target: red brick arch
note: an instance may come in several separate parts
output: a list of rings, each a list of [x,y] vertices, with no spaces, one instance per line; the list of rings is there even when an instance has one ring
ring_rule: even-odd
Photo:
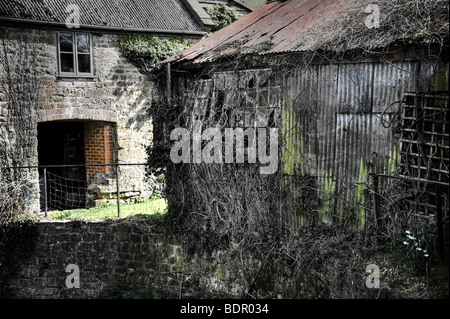
[[[114,162],[115,149],[114,144],[114,127],[112,123],[96,121],[87,121],[84,126],[85,152],[85,160],[86,164],[113,164]],[[86,178],[88,183],[90,183],[98,173],[109,173],[113,171],[113,166],[88,166],[86,169]]]

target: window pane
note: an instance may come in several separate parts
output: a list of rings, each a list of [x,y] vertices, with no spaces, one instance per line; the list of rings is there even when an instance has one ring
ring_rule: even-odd
[[[80,53],[90,53],[90,39],[89,35],[85,34],[78,34],[76,35],[77,41],[77,51]]]
[[[59,39],[60,51],[69,52],[73,52],[73,34],[71,33],[59,33]]]
[[[91,71],[90,54],[78,54],[78,72],[88,73],[92,72]]]
[[[62,53],[60,54],[61,64],[61,72],[74,72],[74,63],[73,54],[71,53]]]

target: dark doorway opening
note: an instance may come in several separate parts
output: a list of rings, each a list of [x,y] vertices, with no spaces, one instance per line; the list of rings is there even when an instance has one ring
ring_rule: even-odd
[[[84,123],[79,121],[72,122],[47,122],[38,124],[38,157],[40,166],[51,165],[58,165],[58,167],[49,167],[40,170],[42,184],[41,187],[41,208],[48,210],[64,210],[85,207],[86,195],[86,171],[85,166]]]

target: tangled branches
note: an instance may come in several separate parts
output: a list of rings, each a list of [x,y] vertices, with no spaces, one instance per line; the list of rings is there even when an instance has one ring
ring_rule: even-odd
[[[343,4],[325,6],[322,10],[322,16],[330,16],[330,19],[319,19],[314,28],[305,34],[306,41],[309,45],[308,49],[314,51],[321,50],[339,53],[362,48],[369,50],[386,47],[393,41],[399,40],[424,43],[437,42],[443,44],[442,36],[448,34],[449,27],[448,12],[448,2],[431,0],[426,1],[410,0],[401,0],[395,1],[381,0],[379,1],[347,1]],[[375,27],[367,26],[367,16],[372,11],[367,9],[369,5],[376,5],[378,22]],[[319,32],[325,36],[320,39],[312,37]],[[335,15],[329,15],[337,9],[340,13]]]
[[[31,33],[22,30],[16,31],[6,30],[4,39],[0,42],[0,166],[1,197],[0,204],[2,222],[11,218],[11,214],[21,215],[36,209],[38,201],[35,197],[40,193],[37,188],[37,170],[33,172],[29,171],[4,168],[9,167],[35,165],[37,158],[37,139],[32,137],[37,136],[37,112],[38,104],[41,103],[42,71],[38,66],[37,59],[40,50],[37,38]]]
[[[0,178],[0,225],[6,224],[19,218],[33,218],[30,210],[35,204],[36,182],[30,179],[25,179],[18,181],[8,182]]]
[[[245,247],[264,256],[271,245],[262,246],[266,243],[276,241],[279,237],[281,225],[279,210],[279,187],[277,176],[261,176],[256,168],[247,165],[237,166],[231,164],[222,166],[200,165],[192,166],[189,172],[182,174],[182,167],[175,173],[176,181],[168,190],[171,215],[177,228],[187,237],[186,243],[196,250],[205,251],[221,248],[232,247]]]
[[[417,248],[424,249],[428,252],[428,261],[435,261],[448,255],[449,232],[448,231],[449,219],[448,214],[444,214],[442,221],[437,221],[436,211],[438,203],[436,197],[436,186],[405,179],[396,179],[392,181],[384,181],[383,185],[377,190],[373,189],[371,184],[366,185],[367,189],[373,192],[377,191],[377,195],[380,197],[377,236],[382,240],[393,243],[401,243],[411,234],[421,238],[422,247],[415,245],[414,250]],[[438,222],[442,222],[443,228],[444,244],[443,251],[438,252]],[[448,192],[442,192],[442,209],[448,210]]]
[[[209,252],[216,249],[229,248],[239,256],[243,253],[250,253],[265,261],[270,256],[271,261],[297,269],[306,269],[320,282],[329,280],[322,277],[329,257],[345,258],[349,250],[358,260],[362,251],[373,247],[365,242],[371,234],[360,234],[354,226],[357,218],[367,230],[376,226],[371,219],[370,186],[360,179],[367,177],[366,162],[361,161],[359,177],[346,176],[328,180],[324,190],[315,185],[316,180],[305,174],[290,179],[281,173],[265,176],[258,174],[257,167],[247,164],[168,164],[167,189],[171,227],[192,252]],[[291,72],[302,72],[317,63],[353,58],[376,54],[380,62],[393,61],[392,57],[395,41],[437,45],[439,51],[444,47],[443,31],[448,30],[448,13],[439,14],[449,6],[442,1],[378,1],[380,12],[380,27],[371,29],[364,25],[366,14],[364,9],[370,1],[345,1],[345,8],[331,6],[332,1],[324,2],[323,17],[316,20],[311,28],[299,32],[301,39],[295,39],[300,53],[253,57],[271,48],[271,42],[249,48],[252,38],[243,36],[235,42],[203,52],[199,47],[197,56],[204,54],[202,61],[215,60],[197,68],[189,63],[180,71],[191,77],[189,84],[195,83],[186,88],[186,82],[180,81],[175,114],[169,127],[185,127],[192,130],[193,121],[201,121],[203,127],[212,127],[221,130],[241,122],[242,127],[256,127],[254,121],[256,116],[246,123],[245,112],[259,110],[258,98],[263,98],[261,92],[274,88],[269,85],[254,89],[258,84],[277,83],[277,77],[247,77],[245,73],[251,69],[269,68],[285,77]],[[380,221],[386,224],[382,238],[400,240],[410,217],[399,216],[410,211],[403,203],[402,195],[386,188],[384,195],[388,200],[384,202]],[[274,115],[273,126],[295,130],[300,121],[289,113],[288,106],[281,109],[284,119]],[[321,224],[316,216],[321,207],[320,191],[327,193],[332,225]],[[307,227],[295,228],[291,220],[306,218],[301,224]],[[302,154],[295,154],[298,166],[302,166]],[[304,144],[299,132],[294,143]],[[279,140],[280,149],[286,146],[286,141]],[[344,14],[330,15],[335,9]],[[292,117],[292,123],[279,123]],[[284,103],[293,96],[284,95]],[[208,88],[212,81],[216,89]],[[293,175],[299,172],[292,167]],[[240,263],[230,259],[230,263]],[[293,85],[304,85],[297,82]]]

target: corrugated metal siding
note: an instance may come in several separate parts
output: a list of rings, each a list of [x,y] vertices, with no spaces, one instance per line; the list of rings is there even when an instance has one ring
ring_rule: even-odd
[[[187,31],[199,32],[203,31],[182,0],[135,0],[131,1],[105,0],[88,1],[80,0],[48,0],[44,1],[24,0],[0,0],[0,17],[33,20],[47,22],[54,22],[65,23],[66,19],[70,14],[66,12],[66,7],[70,4],[75,4],[79,6],[80,10],[80,24],[92,26],[102,26],[116,28],[148,29],[152,30],[171,31]]]
[[[319,184],[324,185],[328,180],[333,178],[332,173],[333,168],[330,164],[335,162],[336,154],[335,144],[336,140],[336,122],[335,118],[336,108],[338,104],[338,93],[337,89],[338,79],[338,65],[316,65],[317,73],[321,76],[317,76],[317,118],[316,140],[317,146],[317,162],[315,174],[319,180]]]
[[[398,138],[395,138],[392,133],[396,124],[395,120],[398,115],[399,106],[405,92],[414,92],[419,89],[416,83],[421,82],[419,78],[414,75],[420,71],[420,63],[415,60],[410,62],[399,62],[394,64],[386,63],[373,65],[374,71],[373,83],[372,88],[373,92],[372,123],[375,128],[372,132],[371,149],[371,162],[373,165],[372,171],[383,174],[392,174],[399,159],[399,145]]]
[[[371,111],[372,93],[371,86],[372,88],[373,70],[373,65],[369,63],[360,63],[358,64],[340,64],[338,70],[338,78],[337,85],[338,94],[337,98],[339,102],[337,111],[340,113],[348,113],[352,114],[357,113],[366,113]]]
[[[282,151],[280,169],[283,173],[280,183],[282,190],[288,190],[286,200],[282,205],[282,214],[290,224],[299,226],[305,222],[307,213],[295,210],[304,188],[295,181],[296,176],[314,176],[317,180],[317,193],[322,200],[320,204],[321,217],[326,218],[322,213],[334,211],[338,219],[352,213],[360,228],[364,226],[366,215],[370,213],[361,209],[365,202],[362,184],[367,181],[369,172],[389,174],[393,173],[399,160],[399,138],[395,136],[398,112],[403,93],[415,91],[419,82],[422,87],[431,80],[427,76],[421,80],[416,74],[427,75],[431,72],[419,68],[430,68],[430,64],[421,64],[413,61],[408,62],[336,64],[330,65],[313,64],[306,68],[292,68],[286,71],[266,69],[215,73],[212,82],[198,81],[191,97],[194,101],[204,106],[209,95],[213,97],[210,103],[214,105],[219,91],[224,91],[224,104],[247,112],[247,118],[244,122],[248,127],[256,117],[254,112],[261,108],[268,107],[278,110],[279,126],[282,137],[280,147]]]
[[[313,65],[307,70],[301,69],[293,70],[285,76],[285,89],[284,94],[285,102],[283,132],[289,132],[288,138],[297,139],[287,143],[293,147],[283,154],[283,161],[290,163],[298,163],[301,168],[295,173],[316,175],[319,186],[319,192],[325,205],[322,209],[329,210],[334,204],[337,215],[346,213],[346,207],[357,207],[364,204],[361,198],[361,183],[368,180],[368,172],[393,173],[399,160],[398,149],[398,139],[393,135],[396,116],[403,92],[416,91],[418,62],[401,62],[397,63],[367,63],[320,65]],[[333,201],[334,192],[340,193],[339,201]],[[356,209],[353,213],[359,218],[360,211]],[[298,218],[290,222],[298,223]],[[296,192],[295,187],[289,191]]]
[[[396,115],[403,93],[416,90],[418,62],[404,62],[400,63],[368,63],[325,65],[314,65],[314,71],[295,72],[287,75],[285,96],[294,101],[295,113],[300,113],[301,123],[301,132],[296,132],[296,138],[303,141],[304,158],[302,162],[309,166],[304,172],[309,172],[317,177],[321,193],[326,197],[331,195],[330,190],[338,191],[348,189],[347,204],[357,204],[358,196],[355,191],[359,184],[367,179],[368,172],[393,173],[399,160],[398,149],[398,138],[393,136]],[[285,121],[284,125],[293,125],[294,121]],[[287,127],[283,131],[290,131]]]
[[[391,113],[395,112],[396,107],[393,103],[400,101],[404,92],[415,92],[416,88],[416,80],[415,75],[419,69],[419,62],[415,61],[409,62],[399,62],[395,64],[387,63],[373,65],[373,84],[372,86],[374,99],[373,100],[373,113],[380,113],[384,112]]]

